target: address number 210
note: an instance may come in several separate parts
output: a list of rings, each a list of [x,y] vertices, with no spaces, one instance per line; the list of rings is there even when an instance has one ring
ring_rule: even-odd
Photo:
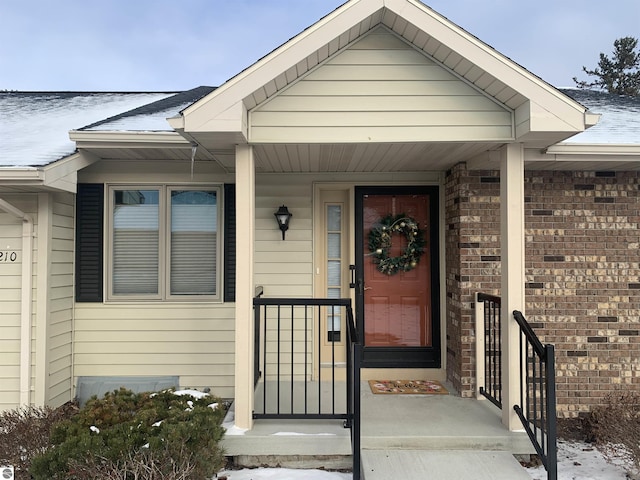
[[[13,251],[0,251],[0,263],[9,262],[16,262],[17,260],[17,252]]]

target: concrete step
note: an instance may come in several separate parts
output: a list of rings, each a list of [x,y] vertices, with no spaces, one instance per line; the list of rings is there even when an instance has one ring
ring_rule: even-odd
[[[362,450],[362,476],[364,480],[387,480],[392,479],[415,480],[462,480],[466,479],[481,480],[530,480],[530,476],[510,452],[492,451],[464,451],[444,450],[437,451],[415,450]]]

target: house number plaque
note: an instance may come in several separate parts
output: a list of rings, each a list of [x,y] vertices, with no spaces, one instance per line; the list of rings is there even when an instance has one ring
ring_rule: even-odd
[[[12,263],[17,261],[17,256],[18,258],[17,252],[13,251],[0,251],[0,263]]]

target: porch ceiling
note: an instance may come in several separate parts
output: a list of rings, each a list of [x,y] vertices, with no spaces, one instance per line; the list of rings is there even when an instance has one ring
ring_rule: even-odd
[[[483,152],[497,148],[499,144],[475,143],[410,143],[408,144],[336,144],[288,145],[259,145],[255,147],[257,171],[270,173],[289,172],[299,173],[328,172],[400,172],[441,171],[450,168],[457,163],[474,157]]]
[[[280,144],[255,145],[256,170],[260,173],[340,173],[444,171],[461,162],[467,162],[469,169],[499,169],[498,157],[492,153],[500,148],[502,144],[480,143],[441,143],[384,144],[306,144],[302,145]],[[603,153],[590,144],[584,152],[564,146],[546,152],[535,148],[525,148],[525,170],[588,171],[640,171],[640,150],[636,145],[626,148],[603,145]],[[139,160],[189,162],[191,158],[191,148],[162,149],[149,147],[133,148],[123,146],[116,148],[103,147],[85,148],[98,158],[106,160]],[[231,146],[213,151],[199,148],[194,159],[198,162],[213,162],[218,165],[220,173],[235,173],[235,149]],[[11,181],[11,191],[19,191],[18,183]],[[3,192],[8,187],[0,183]]]
[[[289,173],[396,172],[440,171],[445,170],[462,161],[466,161],[498,148],[501,144],[487,143],[408,143],[402,144],[279,144],[255,145],[256,171],[260,173]],[[100,159],[141,161],[146,160],[191,161],[191,149],[189,144],[187,148],[165,148],[161,149],[150,147],[131,148],[130,146],[85,148],[81,150],[88,151]],[[214,150],[198,148],[195,160],[199,162],[214,162],[226,173],[235,173],[235,149],[231,144]]]

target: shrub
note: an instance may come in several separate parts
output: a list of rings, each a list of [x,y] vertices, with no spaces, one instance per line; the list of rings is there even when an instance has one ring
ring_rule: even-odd
[[[78,407],[74,404],[68,403],[56,409],[30,406],[5,411],[0,413],[0,465],[11,465],[15,467],[16,479],[21,480],[31,478],[28,472],[35,457],[44,453],[48,448],[52,429],[55,424],[68,418],[76,412]]]
[[[597,444],[608,456],[623,459],[635,469],[640,471],[640,392],[618,392],[608,395],[602,405],[595,407],[585,421],[586,429],[588,433],[589,440]]]
[[[224,459],[219,442],[225,432],[221,425],[224,414],[223,408],[210,408],[215,401],[213,397],[197,399],[190,395],[177,395],[171,391],[136,394],[124,388],[105,395],[103,399],[92,398],[73,418],[58,425],[54,430],[51,437],[52,448],[32,461],[31,473],[36,480],[88,479],[115,478],[124,480],[143,479],[199,479],[211,476],[221,468]],[[172,472],[189,472],[188,476],[170,476]],[[143,475],[139,472],[146,469],[147,474]],[[121,472],[116,477],[112,472]]]

